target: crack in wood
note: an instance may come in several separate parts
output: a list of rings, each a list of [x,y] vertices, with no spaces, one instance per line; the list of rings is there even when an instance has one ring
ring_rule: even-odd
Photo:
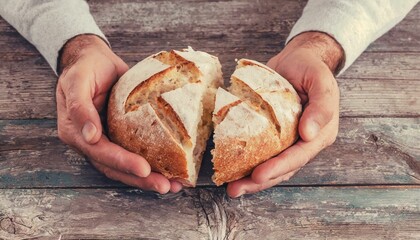
[[[397,142],[390,138],[386,136],[385,135],[380,137],[376,134],[372,133],[369,137],[368,140],[372,141],[376,148],[376,152],[380,151],[381,150],[391,151],[397,153],[401,155],[401,161],[406,163],[410,170],[412,170],[414,174],[407,172],[407,174],[417,180],[420,180],[420,159],[416,159],[417,152],[415,149],[411,149],[411,154],[407,152],[407,148],[404,149],[404,146],[402,146]],[[410,155],[413,154],[414,156]]]
[[[417,161],[415,158],[407,153],[404,152],[400,149],[394,146],[390,145],[389,148],[395,151],[400,153],[403,157],[401,158],[408,166],[413,172],[414,174],[419,175],[419,176],[414,176],[413,174],[407,173],[410,176],[418,180],[420,180],[420,162],[418,158]]]
[[[0,220],[0,229],[1,229],[11,234],[16,234],[16,227],[14,223],[14,221],[12,217],[5,217],[1,219]]]
[[[379,142],[379,137],[374,134],[371,134],[369,138],[370,139],[371,139],[376,148],[376,151],[378,151],[379,147],[378,140]]]
[[[199,225],[204,223],[204,227],[208,232],[208,239],[213,240],[225,240],[234,239],[237,231],[237,214],[232,209],[227,207],[226,203],[227,203],[226,195],[218,191],[210,191],[205,189],[201,189],[197,191],[195,199],[196,205],[201,211],[197,213],[199,218]],[[200,220],[204,218],[204,221],[200,221]]]
[[[0,230],[4,230],[4,231],[14,235],[19,234],[26,231],[23,229],[30,229],[33,227],[25,224],[22,219],[17,218],[8,216],[4,216],[6,217],[0,218]]]
[[[211,232],[210,221],[209,217],[209,213],[207,211],[205,206],[203,205],[205,204],[201,196],[200,192],[199,190],[197,196],[199,196],[195,199],[197,199],[198,206],[202,211],[203,214],[204,212],[204,216],[206,221],[206,225],[205,227],[208,232],[210,238],[212,237]],[[200,212],[198,212],[198,220],[199,220],[201,219]],[[201,225],[201,222],[199,221],[198,224],[199,225]]]

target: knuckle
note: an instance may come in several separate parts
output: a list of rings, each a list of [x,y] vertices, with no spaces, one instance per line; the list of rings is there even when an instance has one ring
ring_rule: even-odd
[[[155,190],[153,183],[149,182],[150,181],[146,181],[142,179],[138,179],[135,183],[136,187],[140,189],[148,191],[149,190]]]
[[[146,185],[146,189],[149,190],[158,192],[160,188],[159,184],[157,183],[152,182],[148,182]]]
[[[83,106],[83,105],[80,101],[74,100],[71,101],[70,100],[67,107],[70,114],[74,114],[80,111],[80,110]]]
[[[324,149],[330,145],[330,139],[328,138],[324,138],[323,140],[322,138],[321,149]]]
[[[334,144],[334,143],[337,139],[338,135],[338,128],[336,128],[330,135],[327,140],[327,145],[325,146],[330,146]]]
[[[337,139],[337,134],[335,134],[329,139],[328,146],[331,146]]]
[[[61,127],[58,127],[57,132],[58,138],[62,141],[66,143],[67,143],[66,139],[66,135]]]
[[[288,181],[290,180],[291,176],[290,174],[286,175],[285,175],[281,181],[281,182]]]
[[[291,161],[287,161],[286,164],[286,171],[284,172],[289,172],[293,170],[293,165]]]
[[[326,148],[330,146],[335,142],[337,138],[337,134],[332,134],[334,135],[329,135],[331,136],[327,137],[322,140],[322,144],[321,145],[322,149]]]
[[[111,169],[109,168],[101,168],[103,169],[99,169],[106,177],[111,179],[116,180],[114,177],[114,176]]]
[[[75,144],[75,140],[70,136],[72,135],[68,133],[65,127],[64,127],[59,123],[57,127],[57,135],[58,137],[62,142],[66,144],[73,145]]]
[[[300,145],[296,144],[297,147],[299,148],[302,155],[302,156],[299,160],[298,168],[302,167],[303,166],[309,162],[314,156],[314,154],[313,153],[309,153],[305,148]],[[290,171],[294,170],[296,169],[290,169]]]
[[[334,113],[335,112],[334,109],[329,108],[325,108],[321,106],[320,107],[319,109],[322,109],[320,115],[317,115],[323,118],[321,121],[327,123],[328,123],[333,119]]]
[[[114,158],[115,168],[121,171],[123,171],[127,173],[128,173],[126,169],[125,168],[124,160],[123,158],[123,154],[121,150],[114,152]]]
[[[259,184],[256,189],[257,193],[258,192],[265,190],[267,188],[263,185],[265,184]]]

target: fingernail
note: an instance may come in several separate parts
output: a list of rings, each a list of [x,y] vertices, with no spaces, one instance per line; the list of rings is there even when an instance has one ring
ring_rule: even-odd
[[[147,174],[145,171],[141,170],[136,170],[138,171],[130,172],[131,173],[139,177],[144,178],[149,176],[150,174],[151,173]]]
[[[97,129],[95,125],[90,121],[87,121],[84,125],[82,129],[82,134],[85,141],[89,143],[94,137],[96,135]]]
[[[171,186],[170,190],[172,193],[176,193],[182,190],[183,187],[182,186],[180,183],[175,181],[171,180]]]
[[[308,127],[309,135],[311,139],[315,138],[318,134],[320,130],[320,126],[314,121],[310,122],[310,123]]]
[[[247,192],[244,190],[243,190],[239,191],[239,193],[235,196],[233,196],[233,198],[237,198],[245,194]]]
[[[149,176],[151,173],[151,169],[149,164],[145,165],[147,166],[139,166],[132,170],[133,171],[129,173],[131,173],[139,177],[140,177],[144,178]]]

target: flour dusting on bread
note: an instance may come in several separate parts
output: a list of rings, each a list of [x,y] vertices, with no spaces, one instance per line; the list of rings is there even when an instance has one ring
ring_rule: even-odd
[[[228,93],[223,90],[218,91],[215,110],[213,114],[213,119],[215,126],[215,132],[214,137],[215,149],[212,149],[214,169],[213,181],[218,185],[236,180],[250,174],[253,168],[287,148],[296,141],[298,122],[301,112],[300,98],[289,82],[273,70],[266,66],[253,60],[241,59],[231,77],[231,85]]]
[[[149,57],[137,64],[123,75],[113,88],[108,105],[108,117],[109,135],[113,141],[131,151],[142,155],[151,165],[153,170],[161,173],[171,179],[175,179],[181,182],[186,186],[195,186],[197,179],[203,153],[212,128],[211,113],[213,109],[216,90],[222,83],[221,66],[217,58],[209,54],[189,48],[181,51],[160,52]]]

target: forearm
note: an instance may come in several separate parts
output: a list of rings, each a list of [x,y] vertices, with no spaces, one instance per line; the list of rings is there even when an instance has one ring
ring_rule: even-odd
[[[414,7],[418,0],[406,0],[402,1],[392,0],[371,1],[361,0],[310,0],[304,10],[302,15],[293,28],[287,40],[287,43],[296,36],[303,32],[312,31],[324,32],[335,39],[339,43],[343,49],[345,54],[344,61],[344,66],[340,71],[346,70],[366,48],[372,42],[389,30],[405,17],[406,14]]]
[[[35,46],[44,57],[55,72],[58,68],[57,63],[60,50],[67,41],[75,36],[82,34],[94,34],[99,36],[105,40],[105,37],[96,24],[92,16],[90,15],[89,8],[86,2],[82,0],[39,0],[35,1],[19,0],[2,0],[0,7],[0,15],[14,27],[24,37]]]

